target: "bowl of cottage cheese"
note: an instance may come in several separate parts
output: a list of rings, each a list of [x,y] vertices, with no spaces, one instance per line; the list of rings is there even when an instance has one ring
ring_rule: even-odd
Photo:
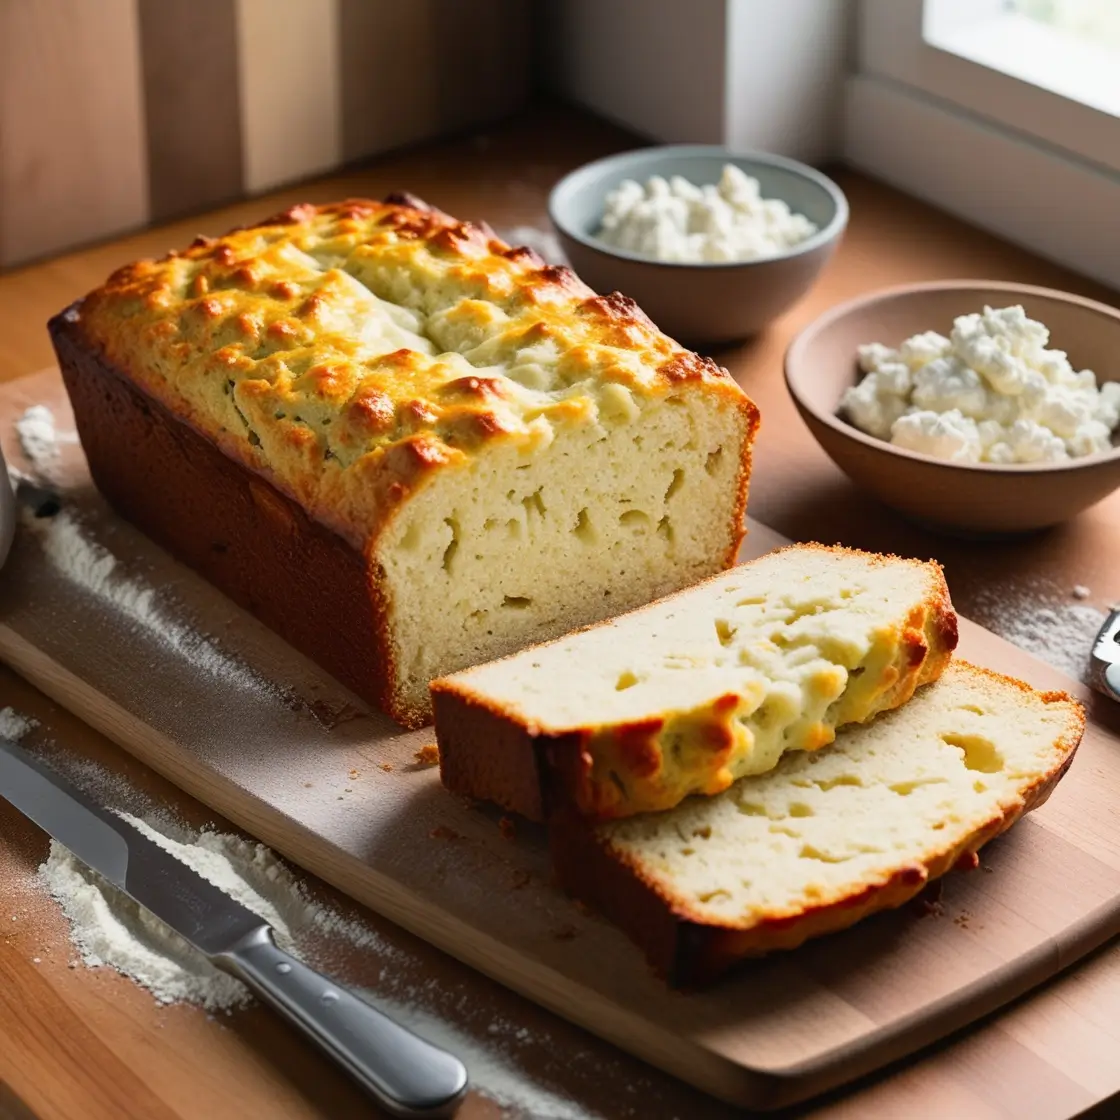
[[[943,530],[984,536],[1034,531],[1067,520],[1120,488],[1120,310],[1073,294],[1009,283],[961,281],[914,285],[881,291],[833,308],[802,331],[786,353],[786,381],[797,408],[822,447],[855,482],[908,517]]]
[[[710,345],[747,338],[777,318],[806,293],[837,246],[847,224],[848,206],[842,191],[828,177],[797,161],[762,153],[734,154],[719,146],[677,145],[627,152],[583,166],[560,181],[551,193],[549,211],[565,252],[578,274],[600,293],[619,291],[633,299],[662,330],[687,343]]]

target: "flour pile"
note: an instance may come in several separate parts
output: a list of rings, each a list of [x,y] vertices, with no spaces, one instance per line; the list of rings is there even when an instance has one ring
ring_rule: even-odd
[[[40,404],[29,407],[16,422],[15,426],[24,454],[39,476],[49,481],[61,457],[61,445],[78,443],[76,431],[62,432],[57,431],[54,415],[49,407]]]
[[[24,716],[9,706],[0,709],[0,737],[17,742],[37,726],[36,721]]]
[[[246,1005],[252,997],[239,981],[218,970],[170,928],[86,866],[59,843],[52,841],[49,857],[40,870],[39,879],[62,908],[70,923],[72,940],[85,965],[112,967],[148,989],[159,1003],[193,1002],[215,1013]],[[193,833],[181,830],[179,839],[130,814],[121,813],[122,818],[272,926],[279,946],[300,956],[318,937],[340,936],[352,943],[373,937],[367,930],[310,900],[300,883],[270,849],[231,834],[208,831]]]

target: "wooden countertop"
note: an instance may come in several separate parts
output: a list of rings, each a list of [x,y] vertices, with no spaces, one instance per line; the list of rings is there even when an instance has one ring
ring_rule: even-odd
[[[345,1117],[377,1114],[337,1071],[260,1008],[215,1022],[191,1007],[158,1008],[145,993],[117,975],[70,967],[63,919],[28,882],[46,847],[43,835],[4,806],[0,818],[0,1118]],[[983,544],[947,540],[918,530],[859,494],[817,448],[788,401],[781,378],[781,357],[794,332],[828,306],[868,289],[914,280],[973,276],[1054,286],[1116,303],[1115,294],[854,173],[838,171],[852,206],[852,224],[841,250],[813,292],[762,337],[718,355],[759,403],[764,419],[752,481],[751,514],[791,537],[849,543],[942,559],[960,610],[1008,637],[1047,642],[1045,624],[1032,633],[1031,612],[1048,611],[1051,626],[1072,609],[1090,612],[1120,597],[1120,493],[1051,533],[1013,543]],[[200,232],[215,233],[291,204],[408,189],[460,216],[486,219],[500,230],[523,224],[546,228],[545,201],[549,186],[570,167],[634,143],[632,137],[577,113],[550,108],[475,137],[387,157],[374,164],[0,276],[0,380],[9,380],[52,363],[45,319],[128,260],[181,245]],[[867,1117],[1067,1120],[1090,1109],[1099,1116],[1120,1115],[1120,954],[1109,946],[1061,978],[981,1026],[855,1088],[796,1112],[814,1120]],[[518,1036],[516,1053],[497,1040],[494,1051],[591,1115],[646,1118],[732,1115],[724,1107],[531,1005],[371,915],[367,921],[410,955],[410,968],[454,998],[443,1002],[503,1027],[489,1037]],[[186,820],[201,823],[215,817],[0,667],[0,703],[38,717],[48,733],[166,802]],[[473,1095],[460,1114],[467,1119],[500,1115],[494,1103]],[[1074,609],[1069,593],[1076,584],[1090,588],[1090,597]]]

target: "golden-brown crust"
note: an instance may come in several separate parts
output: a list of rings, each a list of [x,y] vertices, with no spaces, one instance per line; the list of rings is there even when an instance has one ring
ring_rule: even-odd
[[[620,771],[631,794],[641,791],[643,779],[659,769],[650,759],[661,756],[657,738],[662,723],[621,726],[613,735],[534,726],[496,700],[473,692],[469,680],[454,677],[433,681],[430,686],[441,758],[441,779],[450,790],[496,804],[540,822],[548,814],[567,810],[594,820],[607,820],[655,808],[671,808],[658,782],[657,805],[622,801],[613,783],[605,783],[595,774]],[[957,620],[941,566],[932,560],[926,568],[933,583],[925,602],[905,627],[901,638],[900,671],[878,698],[876,711],[899,707],[912,696],[917,687],[936,680],[949,663],[958,640]],[[697,714],[698,733],[708,736],[713,748],[706,757],[712,774],[704,792],[717,793],[733,780],[724,767],[734,709],[719,697],[713,703],[708,718]],[[921,562],[814,543],[786,547],[860,556],[875,565]],[[595,752],[608,752],[618,765],[593,767]],[[657,601],[663,602],[694,591],[690,587]],[[819,747],[833,740],[823,729]],[[655,608],[654,602],[629,613],[635,614]],[[695,586],[723,578],[717,574]]]
[[[612,847],[589,821],[570,812],[558,812],[549,822],[550,849],[557,877],[568,892],[618,924],[644,950],[654,970],[676,988],[703,986],[743,959],[794,948],[815,937],[842,930],[877,911],[899,907],[919,893],[926,884],[953,869],[977,866],[977,851],[1027,813],[1043,804],[1071,765],[1085,728],[1083,707],[1064,692],[1038,693],[1022,681],[976,666],[958,663],[975,675],[1012,686],[1045,703],[1067,705],[1067,728],[1055,746],[1061,762],[1021,791],[1017,803],[998,812],[962,839],[909,866],[897,868],[878,882],[854,885],[805,908],[719,924],[688,906],[687,901],[671,896],[638,860]]]
[[[369,700],[411,727],[430,719],[428,706],[407,698],[397,669],[383,574],[378,567],[379,545],[402,507],[437,473],[462,466],[486,444],[500,440],[548,443],[546,427],[597,422],[596,400],[574,398],[567,387],[623,385],[636,395],[659,396],[697,390],[713,393],[746,416],[751,437],[758,412],[726,372],[662,335],[624,296],[598,297],[568,270],[549,266],[533,251],[509,247],[484,224],[462,223],[410,195],[397,194],[381,202],[353,199],[324,207],[305,204],[219,238],[200,237],[186,250],[119,268],[106,284],[52,320],[50,328],[75,404],[84,443],[102,448],[103,463],[90,465],[117,507]],[[190,524],[175,524],[158,510],[189,504],[190,494],[178,495],[180,460],[147,458],[144,425],[150,413],[164,426],[183,428],[168,446],[193,445],[196,460],[214,462],[193,435],[224,457],[220,478],[255,497],[254,511],[272,510],[272,525],[305,519],[322,540],[350,546],[348,564],[364,565],[362,606],[353,615],[365,648],[349,667],[336,654],[350,638],[317,635],[285,617],[301,599],[297,571],[280,574],[268,589],[248,587],[248,578],[197,554],[192,541],[212,531],[200,502]],[[530,345],[555,354],[553,395],[528,399],[525,386],[494,371]],[[435,308],[461,335],[446,354],[430,338],[395,334],[404,298],[430,326],[436,291],[456,293],[450,307]],[[110,437],[118,420],[104,413],[99,393],[118,397],[132,435],[98,440],[92,425],[104,422]],[[738,541],[746,493],[749,448],[745,443],[731,537]],[[363,329],[379,315],[389,324],[386,344],[360,341]],[[468,359],[472,343],[491,347],[478,366]],[[105,378],[104,390],[78,385],[78,377]],[[670,376],[657,370],[679,360]]]
[[[658,330],[632,300],[617,293],[599,297],[567,268],[547,265],[532,251],[510,247],[481,225],[456,220],[414,198],[399,194],[384,202],[356,199],[320,206],[304,204],[219,238],[200,238],[185,250],[124,266],[79,304],[74,325],[106,360],[220,446],[226,454],[263,476],[365,552],[401,500],[440,470],[461,464],[487,442],[539,440],[542,425],[594,421],[596,408],[574,409],[568,386],[580,383],[592,407],[599,387],[617,383],[637,396],[658,397],[701,386],[742,410],[752,437],[758,411],[718,364],[687,351]],[[478,368],[506,367],[528,346],[550,347],[544,393],[529,393],[505,376],[462,392]],[[362,338],[373,320],[389,322],[386,337],[402,344]],[[748,463],[743,465],[734,536],[740,536]],[[420,334],[401,324],[416,312],[424,322]]]
[[[395,675],[383,599],[364,558],[338,536],[310,518],[301,506],[222,453],[207,439],[85,348],[83,339],[71,337],[64,316],[52,322],[52,331],[84,451],[96,485],[117,510],[178,559],[195,569],[354,691],[407,726],[423,726],[427,715],[407,708],[394,692]],[[157,480],[137,468],[137,455],[163,469]]]

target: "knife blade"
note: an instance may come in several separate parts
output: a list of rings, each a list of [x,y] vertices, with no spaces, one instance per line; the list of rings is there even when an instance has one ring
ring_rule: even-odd
[[[256,994],[305,1032],[365,1087],[393,1115],[404,1117],[438,1117],[451,1115],[467,1091],[467,1070],[457,1058],[424,1040],[276,946],[268,923],[169,853],[125,819],[99,805],[16,744],[0,738],[0,794],[84,862],[179,933],[216,966],[244,981]]]

